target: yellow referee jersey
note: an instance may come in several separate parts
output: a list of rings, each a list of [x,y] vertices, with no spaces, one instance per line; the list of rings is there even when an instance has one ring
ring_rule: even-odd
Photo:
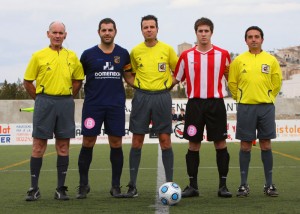
[[[34,53],[29,63],[24,75],[24,79],[30,81],[36,80],[36,94],[44,93],[50,95],[72,95],[72,80],[84,80],[84,74],[82,66],[79,60],[74,52],[63,48],[58,52],[48,47]]]
[[[268,53],[264,51],[258,54],[252,54],[248,51],[236,57],[230,65],[228,83],[229,88],[233,98],[238,102],[236,103],[249,104],[274,103],[275,99],[281,88],[282,82],[282,74],[279,63],[275,57]]]
[[[172,47],[162,42],[158,41],[156,45],[152,47],[147,47],[144,42],[139,44],[131,51],[130,55],[132,67],[132,72],[135,73],[135,77],[134,86],[143,90],[154,91],[164,90],[170,88],[172,84],[172,71],[174,71],[178,60],[178,56]]]

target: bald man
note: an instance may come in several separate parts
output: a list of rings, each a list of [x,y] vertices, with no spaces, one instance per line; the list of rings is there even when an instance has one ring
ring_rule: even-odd
[[[47,36],[50,41],[50,45],[34,53],[29,63],[24,75],[24,86],[31,97],[35,100],[33,120],[33,129],[32,134],[33,140],[32,151],[30,161],[31,185],[27,193],[26,201],[37,201],[41,196],[40,190],[38,184],[40,171],[42,166],[43,156],[46,150],[48,139],[55,139],[55,145],[57,153],[57,187],[53,198],[59,200],[70,200],[66,193],[67,189],[65,182],[69,161],[69,150],[70,138],[75,138],[75,128],[74,113],[75,105],[73,99],[80,89],[84,78],[84,74],[82,66],[77,56],[73,51],[65,49],[62,45],[67,35],[65,26],[62,22],[56,21],[51,23],[47,32]]]

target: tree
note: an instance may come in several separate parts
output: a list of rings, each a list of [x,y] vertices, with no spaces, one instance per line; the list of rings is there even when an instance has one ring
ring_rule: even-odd
[[[240,54],[236,53],[230,52],[230,56],[231,60],[232,60]]]
[[[0,89],[0,99],[4,100],[17,99],[15,100],[26,99],[31,99],[24,87],[22,82],[19,78],[17,82],[18,83],[9,83],[5,80],[1,88]]]
[[[171,90],[171,94],[172,98],[186,98],[186,94],[185,81],[184,83],[180,83],[175,86],[176,88],[177,86],[176,90]]]

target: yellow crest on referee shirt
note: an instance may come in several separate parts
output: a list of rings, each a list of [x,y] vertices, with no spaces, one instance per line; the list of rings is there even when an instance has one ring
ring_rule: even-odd
[[[164,63],[158,63],[158,68],[159,72],[165,72],[166,70],[166,63],[162,62]]]

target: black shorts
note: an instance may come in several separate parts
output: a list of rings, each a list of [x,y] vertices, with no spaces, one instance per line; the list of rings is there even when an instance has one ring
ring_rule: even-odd
[[[186,110],[185,118],[184,133],[183,137],[191,142],[202,142],[203,138],[204,127],[206,127],[207,135],[207,141],[217,141],[227,139],[227,114],[223,98],[218,99],[216,98],[214,99],[189,99],[187,103]]]

